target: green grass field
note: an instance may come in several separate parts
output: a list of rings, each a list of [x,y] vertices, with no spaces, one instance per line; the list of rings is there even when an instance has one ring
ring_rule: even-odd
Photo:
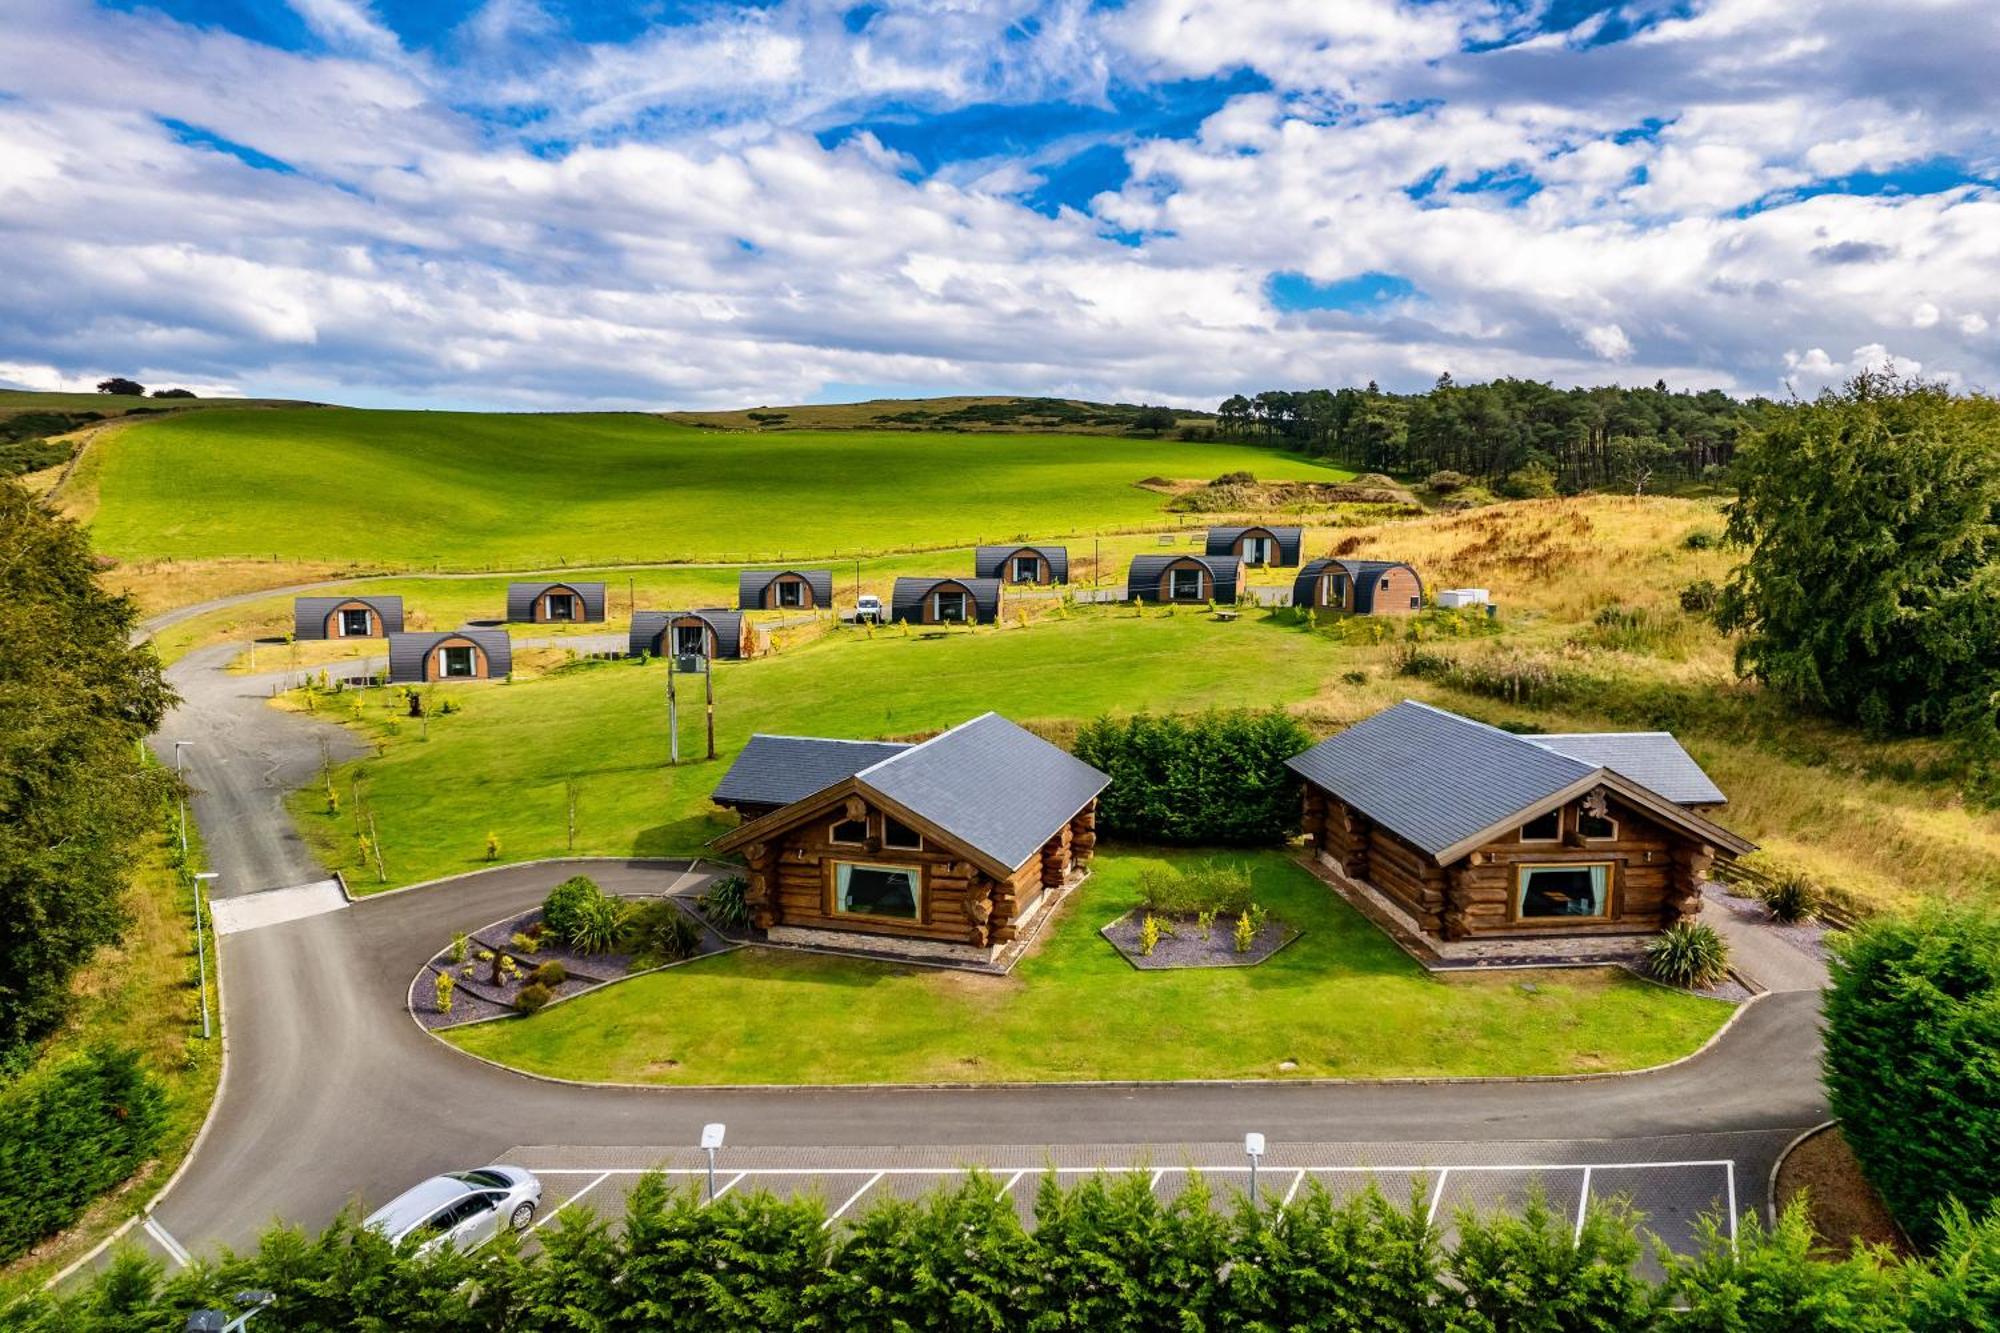
[[[1203,478],[1246,467],[1266,477],[1340,480],[1348,474],[1310,460],[1254,446],[1053,435],[960,435],[853,431],[716,434],[638,414],[513,415],[299,409],[205,412],[153,422],[121,434],[103,451],[93,525],[99,547],[119,559],[261,557],[318,562],[358,562],[388,569],[546,568],[560,565],[874,553],[1132,527],[1161,521],[1165,497],[1133,485],[1146,477]]]
[[[1218,854],[1251,865],[1257,898],[1305,935],[1257,968],[1136,972],[1096,932],[1135,902],[1135,874],[1159,855],[1113,847],[1031,956],[1005,979],[763,950],[742,951],[625,982],[532,1017],[461,1029],[451,1038],[472,1053],[541,1073],[579,1079],[662,1083],[1340,1077],[1577,1073],[1641,1067],[1683,1055],[1713,1034],[1730,1007],[1650,985],[1611,969],[1432,979],[1323,885],[1278,852]]]
[[[385,690],[319,696],[315,705],[330,717],[359,722],[382,752],[336,775],[341,813],[326,814],[323,786],[310,786],[293,799],[301,827],[317,853],[362,892],[474,869],[483,863],[487,832],[498,833],[506,860],[566,853],[566,781],[580,783],[578,852],[659,855],[698,853],[728,825],[707,797],[752,731],[862,738],[934,732],[991,709],[1022,722],[1077,722],[1103,713],[1289,703],[1308,698],[1340,658],[1338,647],[1256,616],[1227,625],[1192,612],[1136,618],[1124,611],[1079,613],[1069,621],[924,639],[888,629],[871,640],[852,629],[770,658],[722,667],[717,673],[719,761],[669,766],[662,665],[596,664],[536,680],[441,689],[460,711],[431,720],[426,741],[417,724],[396,717],[400,700]],[[389,880],[379,885],[356,840],[353,788],[357,770],[377,826]],[[683,754],[702,753],[699,706],[683,712]]]

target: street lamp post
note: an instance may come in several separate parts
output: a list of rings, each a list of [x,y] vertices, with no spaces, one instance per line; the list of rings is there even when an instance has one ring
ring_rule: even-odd
[[[716,1155],[724,1140],[726,1129],[724,1124],[717,1122],[704,1125],[699,1145],[707,1154],[707,1187],[708,1201],[712,1203],[716,1195]]]
[[[194,875],[195,886],[193,903],[197,938],[197,953],[203,1038],[208,1040],[211,1036],[206,972],[205,939],[203,927],[202,883],[219,877],[217,872],[201,872]]]
[[[1250,1132],[1245,1135],[1244,1148],[1250,1164],[1250,1181],[1249,1198],[1253,1208],[1258,1204],[1258,1173],[1259,1161],[1265,1150],[1265,1136],[1258,1132]]]
[[[173,742],[175,770],[177,779],[177,816],[179,845],[184,864],[187,852],[186,819],[186,808],[185,791],[180,782],[184,773],[182,758],[184,748],[191,746],[194,742],[183,740]]]

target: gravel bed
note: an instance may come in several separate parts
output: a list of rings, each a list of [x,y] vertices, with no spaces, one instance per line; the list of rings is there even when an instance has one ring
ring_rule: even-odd
[[[1258,965],[1300,936],[1302,932],[1273,917],[1262,926],[1248,952],[1236,953],[1234,942],[1234,920],[1217,920],[1204,940],[1193,918],[1158,919],[1175,933],[1163,930],[1151,956],[1140,953],[1141,914],[1132,911],[1101,928],[1100,934],[1138,970],[1167,970],[1190,968],[1242,967]]]
[[[1703,887],[1704,901],[1712,904],[1743,921],[1756,925],[1774,937],[1823,964],[1830,961],[1831,954],[1826,942],[1830,930],[1824,923],[1814,920],[1788,925],[1773,921],[1766,906],[1756,898],[1738,896],[1729,892],[1724,886],[1711,882]]]

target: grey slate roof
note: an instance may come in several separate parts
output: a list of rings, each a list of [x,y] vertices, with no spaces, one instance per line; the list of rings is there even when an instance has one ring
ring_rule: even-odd
[[[1162,575],[1169,566],[1185,561],[1192,561],[1206,567],[1213,578],[1213,600],[1224,603],[1236,601],[1242,563],[1235,557],[1182,554],[1174,555],[1142,555],[1134,556],[1128,570],[1126,600],[1160,601],[1159,584]]]
[[[793,574],[805,580],[811,589],[816,607],[830,606],[833,601],[832,573],[824,570],[784,569],[744,570],[739,572],[739,609],[761,609],[763,592],[773,581],[785,574]]]
[[[489,677],[497,679],[511,674],[511,640],[505,630],[498,629],[463,628],[451,631],[391,634],[388,641],[389,683],[418,683],[425,679],[424,658],[443,641],[453,639],[469,640],[483,648],[487,654]]]
[[[771,735],[753,734],[716,789],[712,799],[723,804],[788,805],[815,794],[911,747],[905,744]]]
[[[1232,556],[1235,543],[1246,533],[1254,531],[1268,532],[1277,542],[1279,554],[1273,564],[1288,565],[1299,563],[1301,555],[1303,528],[1296,526],[1244,525],[1213,527],[1207,529],[1206,554],[1213,556]]]
[[[991,711],[857,773],[860,783],[937,826],[965,845],[1010,869],[1018,868],[1108,785],[1109,777],[1065,751]]]
[[[905,576],[895,579],[891,601],[891,621],[920,621],[923,603],[932,590],[943,584],[952,584],[964,587],[972,595],[976,622],[992,623],[997,617],[1002,588],[1000,581],[994,578],[982,578]]]
[[[717,659],[739,659],[741,655],[743,612],[721,607],[684,611],[638,611],[633,613],[628,634],[628,654],[635,657],[643,654],[664,655],[660,636],[671,622],[687,617],[694,617],[706,623],[715,633]]]
[[[1066,546],[1024,544],[1009,545],[982,545],[975,548],[975,573],[981,577],[1004,578],[1006,562],[1016,553],[1031,552],[1040,555],[1050,568],[1056,583],[1068,583],[1068,555]]]
[[[358,602],[373,609],[381,622],[383,634],[402,632],[404,625],[403,598],[399,595],[349,595],[343,596],[302,596],[294,599],[295,622],[294,639],[314,640],[327,638],[325,626],[327,617],[336,607]]]
[[[533,605],[540,596],[553,589],[568,589],[575,592],[584,603],[584,621],[601,621],[605,619],[605,584],[601,582],[568,582],[557,580],[542,582],[510,582],[508,586],[506,619],[510,622],[527,622],[533,619]]]
[[[1432,856],[1439,855],[1604,770],[1604,765],[1568,755],[1528,739],[1422,703],[1406,700],[1285,761],[1295,772]],[[1618,773],[1630,783],[1653,790],[1632,774]],[[1653,793],[1671,803],[1668,792]]]
[[[1588,764],[1607,768],[1677,804],[1695,806],[1725,804],[1724,794],[1670,732],[1635,732],[1625,733],[1538,734],[1522,737],[1531,743]]]

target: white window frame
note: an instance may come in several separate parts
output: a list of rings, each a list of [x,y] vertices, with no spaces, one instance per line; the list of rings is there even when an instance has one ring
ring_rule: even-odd
[[[1617,863],[1606,860],[1564,862],[1521,862],[1514,865],[1512,916],[1516,923],[1602,922],[1614,919],[1613,900],[1617,886]],[[1604,880],[1598,903],[1599,910],[1593,914],[1529,915],[1524,910],[1529,883],[1535,871],[1573,872],[1578,870],[1602,870]]]
[[[777,591],[777,604],[779,608],[795,609],[804,607],[804,586],[803,581],[789,578],[779,580]]]
[[[578,603],[581,597],[572,592],[561,592],[557,591],[544,594],[544,619],[550,623],[574,623],[580,619]],[[565,615],[558,617],[555,612],[558,597],[563,599],[563,604],[567,611]]]
[[[968,592],[958,589],[939,589],[932,593],[932,615],[934,623],[968,623],[972,618],[971,596]],[[943,599],[948,596],[957,598],[958,615],[950,617],[945,616]]]
[[[1202,571],[1199,567],[1181,566],[1169,569],[1168,593],[1169,599],[1176,602],[1185,600],[1194,601],[1201,600]],[[1191,595],[1184,597],[1180,590],[1180,580],[1184,575],[1193,577],[1194,589]]]
[[[1347,601],[1348,576],[1343,572],[1334,572],[1324,576],[1326,582],[1325,599],[1328,605],[1345,609]]]
[[[709,657],[710,626],[700,623],[691,625],[677,624],[672,626],[674,654],[678,656],[695,656],[705,658]],[[698,635],[698,646],[690,651],[682,646],[682,634],[692,633]]]
[[[900,924],[919,924],[925,920],[925,884],[921,866],[838,860],[832,863],[832,914],[841,917]],[[842,905],[843,893],[840,874],[844,870],[863,869],[908,876],[911,883],[914,914],[908,917],[850,910]]]
[[[1247,535],[1243,540],[1243,557],[1248,564],[1262,566],[1271,562],[1276,540],[1269,536],[1257,535]]]
[[[1610,826],[1611,832],[1605,835],[1592,835],[1584,831],[1583,822],[1586,818],[1592,818],[1586,812],[1579,811],[1576,820],[1576,828],[1579,835],[1586,842],[1604,843],[1617,842],[1621,832],[1621,822],[1615,817],[1608,814],[1601,817]]]
[[[1034,583],[1040,580],[1041,560],[1039,556],[1028,554],[1017,554],[1012,559],[1013,581],[1020,583]]]
[[[336,621],[338,625],[338,637],[370,637],[372,628],[370,613],[366,608],[341,608],[336,614]],[[358,631],[349,631],[346,617],[357,614],[362,617],[362,628]]]
[[[828,827],[828,839],[830,844],[836,846],[844,846],[865,847],[869,828],[869,818],[865,815],[859,819],[850,819],[844,816],[831,822]],[[838,831],[844,824],[857,823],[861,825],[863,831],[861,840],[857,841],[846,840],[838,836]]]
[[[881,839],[883,848],[901,851],[922,851],[924,847],[924,837],[921,830],[885,814],[882,829]],[[915,840],[913,844],[899,844],[891,841],[890,824],[899,824],[913,835]]]
[[[462,643],[438,645],[437,651],[437,679],[469,679],[477,677],[478,653],[476,646]],[[467,654],[468,670],[462,674],[451,672],[449,653],[462,652]]]
[[[1555,831],[1551,836],[1543,837],[1530,836],[1527,831],[1528,825],[1534,820],[1524,821],[1517,830],[1517,840],[1522,843],[1541,845],[1559,844],[1563,837],[1563,823],[1561,807],[1534,817],[1536,819],[1555,818]]]

